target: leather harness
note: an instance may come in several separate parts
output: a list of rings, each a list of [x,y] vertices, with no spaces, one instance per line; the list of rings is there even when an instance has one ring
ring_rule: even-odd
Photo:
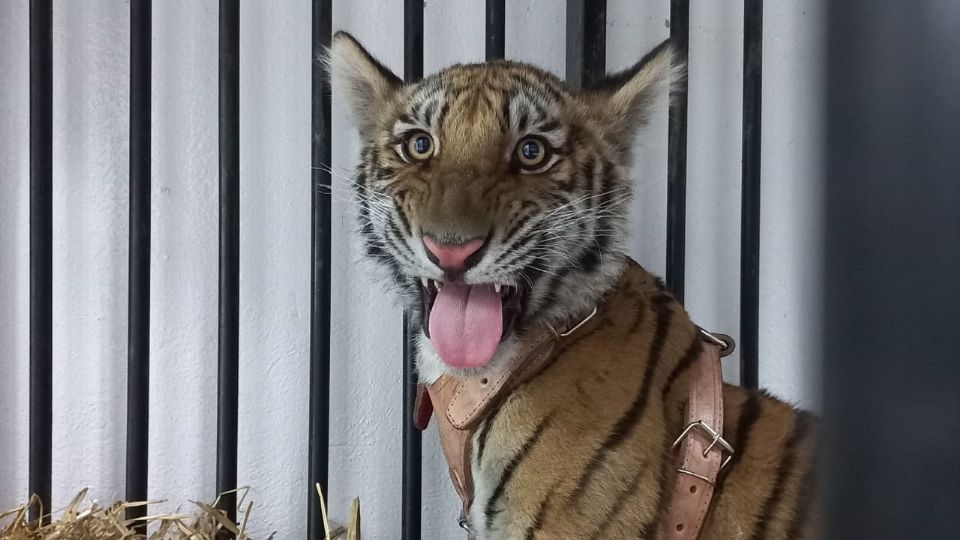
[[[493,367],[481,377],[460,378],[444,374],[431,385],[419,385],[414,410],[414,423],[421,430],[426,428],[434,409],[438,411],[437,424],[441,445],[448,464],[452,482],[462,502],[461,526],[467,528],[466,520],[473,497],[471,457],[471,444],[479,423],[493,407],[504,399],[513,391],[539,374],[554,358],[553,351],[565,341],[575,339],[575,333],[590,322],[597,309],[589,317],[566,332],[560,333],[549,327],[542,329],[524,344],[513,358]],[[723,438],[723,402],[720,358],[733,351],[733,339],[721,334],[713,334],[700,329],[704,343],[701,353],[691,367],[694,374],[690,385],[686,415],[688,423],[674,443],[673,448],[681,447],[683,457],[671,501],[661,522],[660,538],[674,540],[694,540],[698,536],[710,506],[718,473],[729,460],[734,450]]]

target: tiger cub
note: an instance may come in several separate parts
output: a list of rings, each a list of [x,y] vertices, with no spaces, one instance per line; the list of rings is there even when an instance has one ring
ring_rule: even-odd
[[[413,84],[405,84],[349,35],[336,33],[327,60],[334,88],[349,101],[363,146],[354,186],[366,256],[387,271],[416,327],[418,374],[425,385],[444,377],[476,377],[511,359],[538,328],[569,328],[604,304],[590,328],[573,337],[544,371],[514,391],[484,418],[472,441],[470,459],[474,488],[466,522],[474,538],[657,538],[677,475],[677,454],[670,445],[684,428],[690,360],[702,347],[697,328],[662,283],[624,255],[631,141],[671,82],[685,76],[683,63],[665,42],[627,70],[607,76],[590,88],[575,92],[549,72],[511,60],[452,66]],[[814,462],[815,426],[809,415],[763,393],[724,384],[725,437],[736,450],[720,477],[699,538],[818,538]]]

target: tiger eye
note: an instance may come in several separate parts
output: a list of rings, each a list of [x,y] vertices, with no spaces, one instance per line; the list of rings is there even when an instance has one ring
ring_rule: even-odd
[[[424,161],[432,157],[434,150],[434,145],[431,136],[425,132],[421,131],[416,131],[409,136],[405,145],[406,154],[411,161]]]
[[[519,165],[522,169],[534,169],[542,164],[545,160],[547,156],[547,150],[541,140],[532,137],[521,140],[516,149],[516,158]]]

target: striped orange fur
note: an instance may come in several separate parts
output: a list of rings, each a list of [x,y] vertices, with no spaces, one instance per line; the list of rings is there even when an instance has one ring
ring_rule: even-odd
[[[337,33],[327,58],[336,93],[348,100],[364,146],[353,184],[366,256],[397,291],[416,326],[420,381],[430,383],[442,375],[476,375],[514,355],[531,329],[546,325],[565,327],[582,319],[605,297],[601,322],[561,351],[547,370],[514,392],[483,420],[472,444],[475,497],[468,515],[476,538],[655,538],[676,477],[677,457],[669,445],[683,429],[690,363],[701,347],[695,324],[659,281],[624,254],[632,138],[658,104],[665,107],[671,83],[684,75],[684,63],[665,42],[626,71],[608,76],[593,87],[574,93],[553,75],[530,65],[507,61],[453,66],[407,86],[348,35]],[[729,467],[723,472],[700,538],[817,538],[818,511],[815,501],[815,423],[810,416],[764,393],[725,385],[725,436],[737,450]],[[474,368],[454,367],[440,358],[426,332],[432,303],[449,278],[466,287],[503,287],[504,336],[488,363]],[[465,271],[453,277],[431,258],[422,238],[428,234],[455,243],[483,238],[483,247]],[[532,166],[522,146],[531,140],[536,148]]]

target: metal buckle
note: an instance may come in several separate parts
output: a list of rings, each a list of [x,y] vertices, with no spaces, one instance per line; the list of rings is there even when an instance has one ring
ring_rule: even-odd
[[[708,446],[702,453],[702,457],[706,457],[709,452],[717,445],[729,454],[720,465],[720,471],[730,462],[735,451],[733,447],[712,427],[701,420],[689,423],[673,444],[671,448],[675,450],[686,437],[696,428],[698,428],[711,438],[711,442]],[[706,478],[686,470],[678,469],[678,471],[697,477],[709,482]]]
[[[458,519],[458,525],[463,529],[469,533],[471,531],[468,517],[464,513],[463,509],[461,509]]]
[[[598,308],[599,307],[595,306],[592,312],[585,318],[577,324],[565,332],[559,333],[553,326],[548,323],[547,326],[554,334],[557,338],[569,336],[588,322],[598,313]]]
[[[712,333],[700,327],[698,327],[699,332],[707,341],[720,347],[720,353],[721,357],[727,356],[734,351],[736,346],[734,340],[728,335],[717,333]]]

